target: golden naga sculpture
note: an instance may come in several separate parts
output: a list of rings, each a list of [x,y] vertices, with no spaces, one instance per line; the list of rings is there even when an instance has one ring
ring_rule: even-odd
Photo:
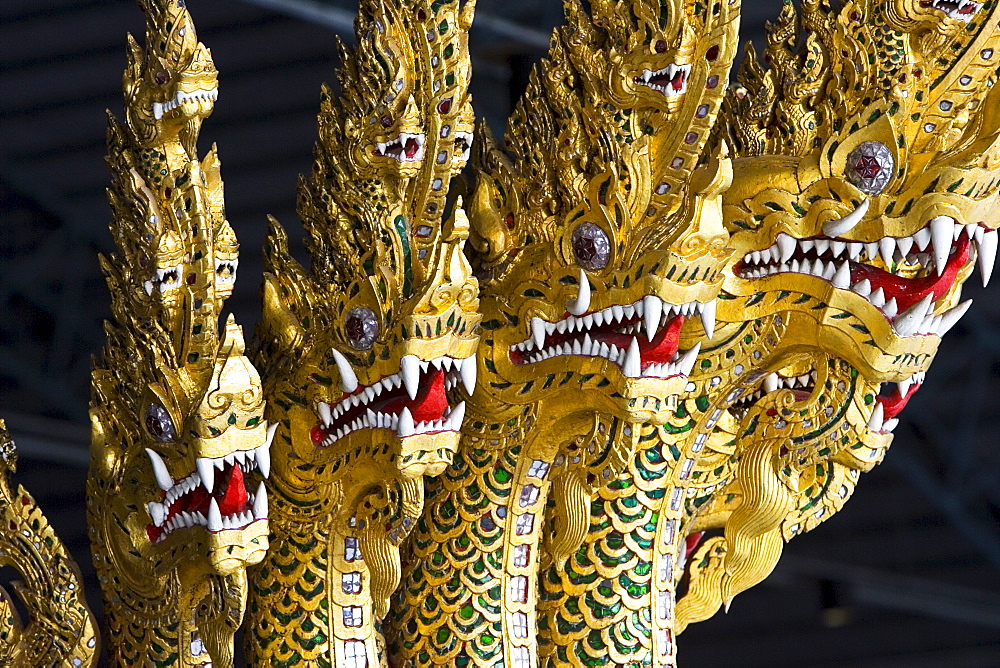
[[[210,114],[217,94],[216,72],[208,49],[197,41],[194,26],[182,0],[141,3],[148,19],[145,49],[130,39],[129,64],[125,74],[126,124],[110,119],[107,161],[115,179],[108,195],[113,209],[111,231],[119,251],[101,260],[112,296],[112,320],[106,324],[107,343],[93,370],[91,466],[88,482],[88,517],[94,560],[104,594],[108,652],[114,665],[232,665],[234,634],[242,621],[246,598],[246,567],[261,560],[267,548],[267,495],[261,479],[268,474],[270,435],[264,416],[264,396],[260,378],[244,352],[243,334],[231,317],[220,333],[219,319],[236,277],[238,244],[224,214],[220,165],[214,149],[199,161],[194,148],[202,120]]]
[[[217,74],[181,0],[140,0],[147,17],[146,47],[130,42],[125,122],[110,121],[114,255],[102,261],[114,299],[107,346],[94,365],[88,514],[95,561],[105,596],[110,656],[115,665],[232,666],[234,633],[244,620],[248,663],[281,666],[676,666],[677,635],[771,573],[786,541],[817,526],[843,507],[861,476],[884,458],[901,410],[921,385],[942,337],[969,308],[960,293],[976,264],[988,282],[997,251],[1000,121],[994,62],[1000,38],[996,5],[907,0],[783,3],[760,62],[752,49],[730,86],[741,5],[660,0],[573,0],[511,118],[502,145],[480,123],[474,160],[468,36],[475,4],[456,0],[361,0],[355,51],[342,50],[338,95],[323,88],[313,171],[299,182],[298,202],[310,267],[293,260],[283,228],[272,219],[264,252],[263,317],[248,360],[239,326],[217,324],[236,277],[238,244],[224,216],[219,158],[195,154],[196,139],[217,95]],[[0,431],[0,559],[22,570],[32,621],[0,626],[0,657],[9,663],[93,662],[97,643],[72,564],[24,490],[19,505],[6,482],[13,447]],[[0,597],[0,619],[14,609]]]
[[[399,547],[419,518],[424,496],[424,476],[438,476],[452,460],[466,409],[456,390],[474,391],[480,318],[477,284],[463,250],[470,229],[460,200],[447,202],[451,179],[465,167],[472,147],[473,113],[467,85],[471,74],[468,41],[474,4],[451,1],[396,3],[364,0],[355,26],[360,46],[352,52],[342,49],[339,99],[324,87],[313,172],[299,183],[299,209],[312,262],[308,273],[289,255],[284,230],[273,220],[265,252],[264,319],[256,336],[270,419],[278,424],[270,481],[272,547],[264,563],[252,571],[246,654],[252,664],[374,666],[385,653],[379,626],[401,574]]]

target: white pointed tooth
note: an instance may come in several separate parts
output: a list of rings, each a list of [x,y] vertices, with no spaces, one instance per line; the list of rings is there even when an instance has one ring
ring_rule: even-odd
[[[984,233],[982,239],[979,243],[977,251],[977,266],[981,274],[982,283],[985,288],[988,284],[992,274],[996,258],[998,243],[998,234],[996,230],[991,230]]]
[[[817,259],[814,264],[812,268],[812,274],[816,276],[823,277],[825,273],[826,267],[825,263],[821,260]],[[832,272],[830,272],[831,278],[832,276]],[[834,263],[830,262],[831,266]]]
[[[815,248],[815,241],[810,239],[805,239],[807,240],[802,240],[798,242],[799,246],[803,252],[808,252]]]
[[[800,263],[800,261],[796,259],[793,259],[790,265],[790,270],[795,273],[802,273]]]
[[[912,385],[912,378],[907,378],[897,383],[900,397],[905,398],[909,390]]]
[[[256,519],[266,519],[268,516],[268,505],[266,489],[263,480],[259,485],[254,499],[253,508],[253,517]]]
[[[842,289],[849,289],[851,276],[849,262],[845,261],[841,265],[832,278],[832,284],[836,287]]]
[[[681,374],[685,376],[690,376],[700,351],[701,342],[698,342],[683,355],[677,362],[677,366]]]
[[[447,424],[450,429],[457,431],[461,428],[464,418],[466,410],[466,402],[462,401],[452,409],[447,420]]]
[[[965,301],[942,314],[940,322],[937,327],[937,332],[938,336],[944,336],[964,315],[972,303],[972,299]]]
[[[897,315],[898,311],[898,305],[895,298],[893,297],[881,308],[886,318],[891,319]]]
[[[836,271],[835,261],[829,261],[826,265],[823,271],[822,275],[827,281],[832,281],[835,275]],[[849,279],[848,282],[849,285]]]
[[[572,354],[578,356],[583,354],[582,348],[581,339],[575,339],[572,343]]]
[[[874,432],[881,431],[884,420],[884,410],[882,402],[876,401],[875,407],[867,423],[868,429]]]
[[[863,248],[864,248],[864,244],[857,242],[852,242],[848,244],[848,252],[850,260],[857,261]]]
[[[897,426],[899,422],[898,418],[891,418],[883,423],[881,431],[885,433],[891,433],[896,426]]]
[[[474,394],[477,381],[477,356],[472,356],[461,361],[460,374],[463,385],[470,396]]]
[[[933,293],[926,295],[921,301],[911,307],[896,317],[892,323],[895,330],[900,336],[905,337],[915,334],[918,330],[933,303]]]
[[[376,392],[372,386],[367,386],[363,392],[363,394],[366,400],[365,403],[370,403],[375,396]]]
[[[830,240],[826,239],[814,239],[813,242],[817,255],[821,255],[825,253],[829,248],[830,244]]]
[[[216,499],[213,496],[210,500],[207,518],[207,529],[212,532],[217,532],[223,530],[223,525],[221,513]]]
[[[867,212],[869,207],[869,200],[866,198],[857,208],[846,216],[838,220],[829,221],[823,225],[823,231],[827,236],[832,237],[840,236],[850,231],[863,219]]]
[[[852,289],[853,291],[862,296],[867,297],[871,294],[871,282],[867,279],[863,279],[863,280],[854,285]]]
[[[167,511],[163,504],[155,502],[149,502],[147,506],[150,515],[154,525],[157,527],[162,527]]]
[[[869,260],[874,260],[877,256],[879,252],[879,242],[869,242],[864,244],[866,254]]]
[[[271,460],[270,455],[270,449],[278,423],[276,422],[268,426],[268,435],[266,441],[253,452],[256,459],[257,466],[265,478],[269,477],[270,465]]]
[[[332,420],[330,405],[327,403],[322,401],[318,403],[318,412],[320,417],[322,421],[325,426],[329,426]]]
[[[578,316],[584,314],[590,309],[591,293],[589,280],[584,270],[580,268],[579,273],[579,279],[578,283],[579,287],[577,298],[567,301],[566,306],[567,310],[572,314]]]
[[[421,365],[421,360],[415,355],[404,355],[401,361],[401,377],[407,393],[410,399],[415,399],[417,394],[419,384]]]
[[[350,362],[336,349],[332,347],[331,352],[333,356],[340,375],[340,386],[343,391],[347,393],[351,393],[355,391],[359,385],[357,377]]]
[[[946,216],[938,216],[931,220],[930,225],[932,242],[937,274],[940,276],[945,268],[952,246],[955,223],[953,218]]]
[[[772,373],[765,377],[763,384],[763,387],[766,393],[770,393],[777,390],[779,386],[779,378],[777,373]]]
[[[716,300],[714,299],[711,301],[706,303],[702,306],[701,319],[707,338],[711,339],[713,337],[716,321]]]
[[[611,348],[607,344],[602,342],[599,347],[599,353],[601,357],[608,358],[610,359],[611,355],[610,354]]]
[[[413,435],[415,432],[415,425],[413,417],[408,407],[404,407],[399,416],[399,421],[396,429],[397,435],[401,438]]]
[[[925,227],[914,233],[912,238],[918,250],[922,251],[926,250],[931,240],[931,230]]]
[[[626,318],[629,319],[633,318],[636,313],[635,305],[630,304],[622,306],[623,313]]]
[[[867,299],[875,306],[879,308],[883,307],[886,302],[883,289],[880,287],[873,292]]]
[[[910,252],[914,244],[914,239],[910,237],[906,237],[897,239],[897,247],[901,256],[905,258]]]
[[[214,489],[215,475],[215,467],[211,458],[205,458],[203,457],[196,460],[197,470],[202,484],[208,493],[212,493]]]
[[[978,223],[970,223],[966,225],[964,229],[969,239],[973,239],[976,231],[979,227]]]
[[[847,247],[847,242],[836,240],[831,241],[831,251],[834,258],[839,257]]]
[[[783,233],[779,233],[776,242],[780,254],[779,258],[781,262],[786,262],[793,256],[796,246],[796,240],[792,237]]]
[[[622,366],[622,371],[625,376],[636,378],[641,376],[641,356],[637,340],[634,336],[631,341]]]
[[[760,251],[754,251],[750,253],[751,259],[752,264],[760,264],[761,256]]]
[[[147,447],[146,451],[150,459],[153,470],[158,486],[165,491],[170,490],[173,485],[173,480],[169,473],[165,464],[159,455]]]
[[[980,243],[982,240],[986,231],[986,229],[980,225],[976,225],[974,232],[974,237],[977,243]]]
[[[643,318],[647,340],[652,341],[656,335],[659,327],[662,312],[663,302],[659,297],[652,295],[646,295],[643,299]]]
[[[887,268],[893,264],[896,247],[894,238],[890,237],[884,237],[879,240],[879,249],[883,262]]]

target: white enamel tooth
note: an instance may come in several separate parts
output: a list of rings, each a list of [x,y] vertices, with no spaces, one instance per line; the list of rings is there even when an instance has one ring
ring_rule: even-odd
[[[912,384],[912,378],[907,378],[897,383],[900,397],[905,398]]]
[[[891,433],[896,426],[897,426],[899,422],[898,418],[891,418],[883,423],[881,431],[885,433]]]
[[[681,374],[685,376],[690,376],[700,351],[701,342],[698,342],[683,355],[677,363],[677,366]]]
[[[594,319],[592,314],[588,314],[590,315],[581,316],[580,321],[580,331],[588,330],[593,328],[594,324]]]
[[[955,226],[955,222],[953,218],[946,216],[938,216],[931,220],[929,225],[931,232],[932,242],[937,274],[940,276],[945,268],[952,247],[953,237],[953,230]]]
[[[401,362],[401,373],[402,381],[408,395],[411,400],[416,399],[420,379],[421,365],[421,359],[415,355],[410,354],[402,357]]]
[[[780,253],[779,258],[781,262],[786,262],[793,256],[796,246],[796,242],[794,238],[783,233],[779,233],[776,240],[777,247]]]
[[[847,247],[847,242],[836,240],[832,240],[830,246],[833,257],[836,258],[840,256]]]
[[[852,289],[853,291],[862,296],[867,297],[871,294],[871,282],[867,279],[863,279],[863,280],[854,285]]]
[[[744,256],[743,260],[744,264],[752,264],[752,255],[753,254],[749,253]]]
[[[763,386],[765,393],[769,393],[773,392],[777,390],[779,386],[779,378],[777,374],[773,372],[764,378]]]
[[[965,228],[964,226],[959,224],[956,222],[953,229],[953,241],[957,241],[960,237]]]
[[[363,392],[365,399],[365,403],[370,403],[373,399],[376,393],[373,387],[370,386],[365,388]]]
[[[355,373],[352,366],[343,354],[336,349],[332,347],[331,352],[339,372],[340,376],[340,386],[343,391],[347,393],[351,393],[355,391],[359,384]]]
[[[590,309],[591,293],[589,280],[584,270],[580,268],[578,283],[579,287],[577,297],[567,301],[566,306],[567,310],[572,314],[578,316],[584,314]]]
[[[978,223],[970,223],[965,225],[964,229],[967,235],[970,240],[974,238],[976,231],[979,227]]]
[[[974,236],[976,243],[981,243],[987,229],[979,225],[975,225]]]
[[[162,527],[167,511],[163,504],[155,502],[149,502],[147,506],[150,515],[155,527]]]
[[[263,481],[261,481],[258,487],[253,504],[253,519],[266,519],[268,516],[268,505],[266,488]]]
[[[880,287],[873,292],[867,299],[875,306],[879,308],[883,307],[886,302],[884,292],[882,288]]]
[[[444,360],[447,358],[436,358],[430,361],[430,362],[435,368],[440,370],[445,364]]]
[[[278,424],[277,422],[268,426],[267,437],[265,443],[258,447],[254,452],[257,466],[261,472],[262,476],[265,478],[269,477],[271,459],[270,456],[270,449]]]
[[[622,367],[622,371],[625,376],[636,378],[641,377],[641,356],[637,339],[633,337],[629,345]]]
[[[328,403],[320,401],[318,404],[318,413],[322,421],[325,426],[329,426],[332,420],[330,405]]]
[[[815,241],[810,239],[798,241],[799,246],[803,252],[809,252],[815,248]]]
[[[933,307],[933,293],[927,295],[917,303],[899,315],[892,321],[893,327],[899,336],[904,337],[911,336],[917,332],[929,310]]]
[[[896,248],[896,244],[894,238],[890,237],[883,237],[878,243],[883,262],[887,268],[893,265]]]
[[[831,261],[826,264],[822,274],[823,278],[831,282],[836,272],[835,261]]]
[[[985,288],[988,285],[994,268],[996,258],[998,243],[998,234],[996,230],[991,230],[984,233],[981,241],[979,242],[977,252],[977,266],[981,274],[982,283]]]
[[[881,431],[884,420],[884,411],[883,404],[877,400],[875,407],[868,421],[867,426],[870,431],[877,432]]]
[[[822,260],[817,259],[813,265],[811,273],[816,276],[820,277],[824,277],[826,266]],[[832,271],[831,274],[832,277]]]
[[[223,522],[220,510],[217,502],[215,498],[211,496],[210,500],[206,524],[209,531],[216,532],[223,530]]]
[[[841,265],[832,278],[831,281],[834,287],[845,290],[850,288],[851,273],[850,270],[849,262],[845,261]]]
[[[585,355],[592,355],[592,351],[594,346],[594,342],[587,333],[584,338],[581,346],[582,354]]]
[[[790,266],[790,270],[795,273],[802,273],[800,264],[799,260],[796,259],[791,262]]]
[[[925,227],[913,234],[912,238],[916,248],[920,251],[925,251],[930,243],[931,241],[931,230]]]
[[[893,297],[881,308],[886,318],[893,319],[897,315],[898,311],[898,306],[895,298]]]
[[[370,408],[366,410],[365,418],[367,422],[367,426],[374,428],[378,426],[378,421],[377,414]]]
[[[477,357],[473,356],[462,360],[460,371],[461,380],[466,391],[470,396],[474,394],[477,381]]]
[[[599,356],[606,358],[610,358],[610,348],[607,344],[602,342],[599,346]]]
[[[878,242],[868,242],[864,244],[864,246],[866,255],[869,260],[874,260],[878,256],[879,252],[879,246],[880,246]]]
[[[868,211],[870,201],[866,198],[855,210],[838,220],[827,221],[823,226],[823,232],[829,237],[838,237],[850,231],[859,224]]]
[[[402,411],[400,412],[398,424],[396,428],[397,434],[400,438],[410,436],[416,433],[414,419],[408,407],[404,407]]]
[[[717,304],[715,299],[702,305],[701,316],[701,321],[706,334],[707,338],[711,339],[714,335],[714,331],[716,322],[716,308]]]
[[[972,304],[972,300],[970,299],[950,309],[941,315],[941,319],[937,326],[936,330],[937,336],[944,336],[964,315]]]
[[[900,238],[896,240],[898,252],[905,258],[909,254],[914,244],[914,239],[910,237],[906,237],[904,238]]]
[[[430,361],[420,360],[419,365],[421,372],[427,372],[430,367]],[[428,325],[428,335],[430,335],[430,325]]]
[[[652,341],[656,335],[660,322],[663,302],[660,298],[654,295],[648,295],[643,298],[643,318],[647,340]]]
[[[620,322],[624,317],[624,309],[619,305],[615,305],[611,307],[611,313],[614,321]],[[608,321],[610,324],[611,320]]]
[[[169,473],[165,464],[159,455],[147,447],[146,451],[150,459],[156,481],[161,490],[166,491],[170,490],[173,486],[173,480]]]
[[[857,261],[864,247],[864,244],[857,242],[852,242],[848,244],[848,252],[850,260]]]
[[[152,105],[153,113],[155,120],[159,120],[162,118],[164,111],[164,106],[162,103],[154,102]]]
[[[830,241],[826,239],[814,239],[813,242],[817,255],[822,255],[827,252],[830,246]]]
[[[452,409],[447,421],[449,428],[456,431],[460,430],[463,422],[466,410],[466,402],[462,401]]]
[[[761,260],[761,252],[759,251],[754,251],[749,255],[751,255],[752,261],[755,264],[760,264]]]
[[[215,467],[211,458],[197,458],[196,465],[201,483],[208,493],[212,493],[214,489],[215,475]]]
[[[624,317],[628,319],[632,319],[636,314],[636,310],[634,305],[630,304],[628,305],[623,305],[622,308]]]
[[[559,321],[556,325],[556,331],[559,333],[565,333],[567,329],[568,325],[568,321],[565,319]]]
[[[576,338],[572,343],[572,354],[578,356],[583,354],[581,340]]]

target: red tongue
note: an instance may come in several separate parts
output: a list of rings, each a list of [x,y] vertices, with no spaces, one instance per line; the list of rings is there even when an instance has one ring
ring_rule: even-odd
[[[643,368],[654,363],[660,364],[669,362],[678,351],[679,343],[679,334],[686,317],[681,315],[673,318],[666,327],[662,328],[653,341],[642,343],[644,336],[638,337],[640,342],[641,364]]]
[[[910,386],[905,397],[901,396],[898,391],[898,385],[891,395],[884,396],[880,396],[876,399],[883,405],[883,420],[887,420],[897,416],[905,407],[909,400],[921,386],[916,384]]]
[[[917,279],[907,279],[862,263],[851,263],[851,284],[854,285],[864,279],[869,279],[873,292],[882,287],[887,302],[891,298],[896,298],[897,311],[901,313],[915,304],[928,294],[933,294],[936,301],[950,290],[960,269],[968,261],[970,245],[967,236],[963,235],[957,244],[957,248],[948,261],[944,270],[940,276],[932,275]]]
[[[445,375],[443,371],[437,371],[431,374],[430,382],[422,397],[419,393],[416,402],[407,403],[415,422],[428,421],[441,419],[448,406],[447,398],[444,387]]]
[[[685,559],[687,559],[696,548],[704,535],[704,532],[699,532],[687,536],[685,539],[685,544],[684,548],[685,552]]]
[[[222,515],[225,516],[243,512],[248,501],[248,497],[245,487],[243,473],[239,463],[234,463],[232,468],[230,477],[226,484],[225,494],[219,502],[219,508]]]
[[[413,138],[409,138],[406,142],[405,149],[405,153],[407,158],[412,158],[416,155],[419,150],[419,145],[417,141]]]
[[[672,81],[672,88],[676,91],[680,91],[683,87],[683,72],[677,72],[674,77]]]

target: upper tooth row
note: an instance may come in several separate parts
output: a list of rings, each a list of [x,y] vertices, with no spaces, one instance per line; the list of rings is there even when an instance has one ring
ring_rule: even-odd
[[[887,267],[906,258],[915,247],[919,252],[932,248],[939,275],[943,270],[954,243],[960,238],[963,231],[978,243],[982,242],[987,230],[976,223],[961,225],[948,216],[940,216],[933,219],[928,225],[909,237],[884,237],[876,242],[845,241],[827,238],[806,239],[800,240],[784,233],[779,233],[775,243],[770,247],[761,251],[754,251],[744,256],[744,263],[750,265],[786,262],[791,258],[797,248],[805,252],[813,250],[820,256],[830,251],[833,258],[842,257],[856,262],[863,250],[870,260],[880,255]]]
[[[151,296],[155,288],[158,287],[161,293],[180,285],[180,278],[183,274],[183,265],[180,264],[173,267],[161,268],[156,269],[155,278],[145,281],[144,286],[146,293]]]
[[[365,428],[379,428],[392,429],[400,439],[418,434],[446,431],[460,431],[465,413],[465,402],[461,401],[455,408],[446,409],[443,417],[439,420],[415,422],[408,407],[404,407],[399,415],[388,413],[375,412],[370,409],[349,424],[344,425],[328,435],[324,441],[322,446],[329,446],[351,433]],[[326,421],[325,426],[329,427],[330,423]]]
[[[216,532],[224,530],[242,528],[257,520],[268,519],[268,505],[266,489],[262,480],[255,495],[250,497],[250,507],[242,513],[235,513],[223,516],[214,497],[209,500],[208,515],[198,512],[181,511],[166,521],[166,516],[169,511],[169,504],[164,503],[150,502],[147,507],[154,525],[164,530],[157,541],[163,540],[168,534],[177,529],[198,525],[206,527],[209,531]]]
[[[925,371],[920,371],[915,373],[908,378],[901,381],[897,384],[900,397],[905,397],[913,385],[922,385],[925,379]]]
[[[952,7],[942,6],[944,3],[940,0],[933,0],[932,4],[935,8],[945,12],[950,18],[962,20],[967,22],[971,20],[973,16],[977,13],[980,7],[980,3],[975,2],[971,0],[956,0],[958,7]],[[963,13],[960,11],[968,6],[973,6],[973,12]]]
[[[674,360],[668,363],[652,363],[643,368],[637,339],[633,337],[627,350],[620,349],[616,346],[592,340],[589,334],[585,334],[583,339],[576,339],[552,346],[528,355],[528,364],[536,363],[552,357],[566,355],[600,357],[610,360],[619,366],[627,377],[650,377],[667,378],[677,375],[690,376],[700,348],[700,342],[683,355],[675,354]]]
[[[155,119],[160,120],[163,114],[172,110],[187,101],[194,100],[205,100],[216,101],[218,97],[218,88],[214,88],[209,91],[198,91],[191,93],[186,93],[182,91],[178,91],[173,99],[165,103],[154,102],[152,106]]]
[[[327,425],[340,416],[357,406],[368,404],[383,392],[404,386],[411,399],[416,399],[420,373],[426,373],[431,366],[446,372],[453,371],[461,377],[470,395],[474,390],[477,370],[475,357],[464,358],[440,357],[429,361],[421,360],[414,355],[407,355],[402,358],[400,372],[385,377],[357,393],[347,396],[334,406],[326,402],[320,402],[318,408],[321,417]]]
[[[815,370],[809,372],[801,375],[788,378],[780,376],[776,373],[769,374],[764,380],[760,388],[755,392],[741,399],[738,403],[745,404],[754,401],[771,392],[781,389],[793,389],[796,387],[807,387],[811,384],[815,383],[817,379],[817,374]]]

